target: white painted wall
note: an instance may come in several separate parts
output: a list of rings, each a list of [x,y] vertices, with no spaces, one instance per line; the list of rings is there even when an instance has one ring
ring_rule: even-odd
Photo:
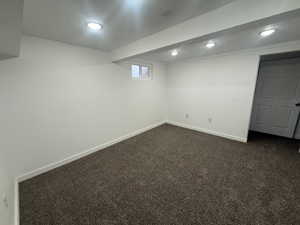
[[[169,120],[173,122],[189,125],[200,128],[208,132],[215,132],[238,140],[245,141],[247,136],[249,117],[251,111],[252,99],[258,66],[259,57],[254,55],[242,56],[231,55],[223,57],[215,57],[208,59],[194,59],[170,65],[168,71],[168,80]],[[189,118],[185,118],[185,113],[189,113]],[[207,120],[212,119],[211,123]]]
[[[14,206],[13,204],[9,204],[7,208],[3,201],[4,195],[5,194],[7,198],[9,203],[14,203],[14,181],[13,177],[7,169],[7,167],[4,153],[1,148],[0,155],[0,225],[6,225],[13,224],[13,218]]]
[[[1,33],[0,38],[0,60],[12,57],[18,56],[20,48],[21,35],[22,31],[22,18],[23,6],[24,0],[0,0],[0,29]]]
[[[4,169],[0,167],[0,194],[10,186],[13,178],[47,165],[61,160],[145,127],[165,121],[166,113],[165,65],[158,63],[154,63],[154,79],[150,81],[135,81],[131,80],[129,67],[122,65],[112,64],[110,56],[99,51],[31,37],[23,37],[20,57],[0,62],[0,107],[1,111],[0,124],[0,140],[1,159],[7,163]],[[0,225],[8,225],[6,218],[10,213],[1,207]],[[10,188],[10,195],[12,196],[13,188]],[[11,206],[14,199],[10,199]],[[9,175],[4,171],[9,171]]]
[[[6,191],[9,199],[9,210],[0,204],[0,225],[12,224],[14,193],[13,183],[15,178],[23,174],[59,161],[138,130],[166,120],[168,109],[168,120],[178,125],[190,127],[214,134],[242,141],[246,141],[257,72],[259,55],[296,50],[300,50],[300,42],[292,42],[256,49],[203,58],[196,58],[174,62],[166,66],[160,63],[154,63],[154,79],[150,81],[135,81],[131,80],[129,68],[126,64],[112,64],[110,55],[99,51],[31,37],[23,37],[20,57],[0,62],[0,107],[1,111],[0,124],[0,197]],[[189,113],[189,118],[185,118],[185,113]],[[213,119],[210,124],[208,118]]]
[[[247,141],[248,131],[252,108],[252,103],[254,94],[260,55],[282,52],[300,50],[300,42],[291,42],[270,46],[263,48],[237,52],[204,58],[195,58],[175,62],[168,65],[168,78],[167,82],[168,98],[168,120],[172,123],[183,126],[241,141]],[[185,118],[185,113],[189,114],[189,118]],[[210,117],[212,120],[211,124],[209,121]]]

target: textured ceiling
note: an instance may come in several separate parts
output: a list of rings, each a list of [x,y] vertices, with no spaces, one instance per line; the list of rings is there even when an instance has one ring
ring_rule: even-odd
[[[25,0],[24,5],[24,9],[23,32],[26,34],[57,41],[109,51],[128,44],[134,41],[162,30],[182,22],[188,19],[205,13],[223,6],[235,0]],[[86,27],[87,21],[99,21],[104,25],[104,29],[98,33],[89,32]]]

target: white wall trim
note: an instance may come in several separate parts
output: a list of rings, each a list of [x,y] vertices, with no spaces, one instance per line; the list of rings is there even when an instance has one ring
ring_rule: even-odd
[[[194,130],[196,131],[205,133],[221,137],[228,139],[245,143],[247,143],[247,138],[240,137],[227,134],[222,133],[215,131],[207,129],[194,126],[186,124],[173,121],[167,121],[167,125],[168,124],[184,128]]]
[[[17,177],[15,180],[14,189],[14,225],[19,225],[19,183],[21,182],[42,174],[59,167],[72,162],[76,160],[91,154],[95,152],[100,151],[106,148],[123,141],[155,128],[160,126],[166,123],[166,121],[162,121],[162,122],[157,123],[135,131],[126,135],[125,135],[113,140],[92,148],[79,153],[57,162],[55,162],[22,175]]]
[[[113,140],[92,148],[79,153],[57,162],[55,162],[27,173],[20,176],[15,179],[14,195],[15,199],[14,198],[15,203],[14,222],[15,225],[19,225],[19,183],[21,182],[42,174],[59,167],[72,162],[95,152],[100,151],[106,148],[123,141],[160,126],[166,123],[184,128],[202,132],[209,134],[218,136],[237,141],[246,143],[248,139],[221,133],[214,131],[193,126],[185,124],[172,121],[163,121],[158,123],[157,123],[138,130]]]
[[[163,121],[158,123],[157,123],[135,131],[126,135],[122,136],[118,138],[100,145],[84,151],[57,162],[55,162],[27,173],[20,176],[15,179],[14,196],[15,205],[14,206],[15,211],[14,214],[14,224],[19,225],[19,183],[21,182],[42,174],[59,167],[72,162],[95,152],[100,151],[106,148],[123,141],[155,128],[167,123],[168,124],[205,133],[225,138],[232,140],[241,142],[245,143],[247,142],[247,138],[238,137],[206,129],[194,126],[173,121]]]
[[[162,121],[162,122],[157,123],[135,131],[126,135],[122,136],[118,138],[105,143],[94,147],[90,149],[83,151],[82,152],[66,158],[62,160],[57,162],[51,163],[45,166],[19,176],[16,179],[16,183],[20,183],[21,182],[29,179],[47,172],[51,170],[69,163],[86,156],[98,151],[102,150],[113,145],[133,137],[150,130],[154,128],[158,127],[166,123],[166,121]]]
[[[14,184],[14,225],[18,225],[20,224],[19,209],[19,183],[18,179],[15,179]]]

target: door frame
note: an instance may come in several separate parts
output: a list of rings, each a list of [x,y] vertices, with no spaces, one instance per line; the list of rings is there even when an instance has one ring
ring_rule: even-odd
[[[299,58],[300,56],[300,51],[291,51],[287,52],[283,52],[268,54],[262,55],[258,55],[258,61],[256,74],[253,91],[251,98],[252,98],[251,103],[251,107],[250,116],[248,121],[247,134],[246,142],[248,142],[250,130],[251,120],[253,112],[254,102],[255,95],[257,90],[257,86],[259,73],[261,66],[262,61],[268,61],[284,59]],[[296,130],[297,128],[297,126],[300,125],[300,124],[299,120],[296,126]],[[300,153],[300,148],[299,151]]]

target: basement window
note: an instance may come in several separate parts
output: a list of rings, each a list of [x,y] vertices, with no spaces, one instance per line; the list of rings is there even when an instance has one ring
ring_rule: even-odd
[[[133,80],[151,80],[152,78],[152,67],[151,65],[133,64],[131,66],[131,75]]]

